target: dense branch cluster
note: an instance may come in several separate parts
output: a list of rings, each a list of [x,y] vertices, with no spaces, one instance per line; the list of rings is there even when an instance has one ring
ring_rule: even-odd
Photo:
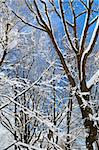
[[[1,114],[0,118],[1,124],[11,135],[11,142],[6,145],[5,150],[9,149],[22,150],[20,149],[35,150],[55,150],[67,150],[85,148],[89,150],[96,150],[99,146],[98,140],[99,116],[98,94],[99,70],[96,62],[98,57],[97,46],[99,27],[99,20],[97,8],[94,0],[56,0],[58,1],[50,0],[18,0],[17,2],[14,0],[9,2],[5,1],[0,3],[0,13],[1,17],[0,24],[1,31],[0,32],[0,52],[1,50],[0,59],[0,108]]]

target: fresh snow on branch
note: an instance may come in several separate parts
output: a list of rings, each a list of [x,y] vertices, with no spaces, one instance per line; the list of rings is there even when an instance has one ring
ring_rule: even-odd
[[[8,98],[11,102],[19,106],[20,107],[22,107],[20,108],[26,111],[23,111],[27,114],[28,114],[32,117],[34,117],[39,121],[42,123],[43,123],[48,127],[49,127],[50,130],[56,134],[57,129],[58,130],[56,126],[51,122],[49,121],[51,120],[45,119],[45,116],[44,118],[42,114],[41,116],[41,113],[37,111],[32,111],[30,110],[26,107],[25,107],[21,104],[17,102],[15,98],[12,98],[8,96],[4,95],[0,95],[2,97]]]
[[[81,59],[81,68],[80,66],[81,72],[81,81],[83,78],[83,70],[82,72],[83,67],[82,69],[83,65],[82,67],[84,59],[86,54],[88,54],[93,44],[93,42],[95,38],[99,25],[99,19],[98,17],[97,21],[94,31],[89,44],[87,48],[83,53]]]
[[[0,106],[0,110],[4,108],[10,104],[10,102],[8,102]]]
[[[52,62],[48,67],[41,75],[41,76],[28,87],[24,90],[18,94],[14,97],[14,100],[29,90],[35,86],[33,85],[36,85],[42,77],[54,64],[54,62]]]
[[[30,150],[46,150],[43,148],[39,148],[25,143],[19,142],[18,142],[14,145],[25,147],[29,149]]]
[[[87,80],[87,87],[90,88],[90,87],[98,82],[99,82],[99,69],[91,78],[88,82]]]

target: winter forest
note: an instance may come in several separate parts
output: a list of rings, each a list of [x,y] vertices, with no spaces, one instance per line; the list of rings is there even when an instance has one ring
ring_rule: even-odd
[[[99,40],[98,36],[99,26],[99,0],[0,0],[0,150],[98,150],[99,146],[99,71]]]

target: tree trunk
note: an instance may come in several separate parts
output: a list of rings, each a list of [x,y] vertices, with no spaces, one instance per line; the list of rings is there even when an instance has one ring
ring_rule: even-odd
[[[84,120],[84,124],[86,135],[86,148],[89,150],[94,150],[94,145],[92,144],[95,144],[98,139],[98,135],[96,134],[98,134],[98,130],[96,125],[94,125],[94,121],[92,119],[91,121],[90,115],[93,115],[91,107],[90,107],[87,105],[84,109],[82,99],[79,95],[76,95],[76,97],[78,101],[82,115],[82,119]],[[83,96],[84,100],[88,102],[89,98],[89,95],[84,96],[86,95]],[[98,150],[98,147],[97,148]]]
[[[70,134],[70,124],[71,120],[72,108],[72,98],[71,100],[72,97],[71,90],[70,93],[68,105],[67,118],[67,134]],[[66,150],[69,149],[67,150],[71,150],[70,145],[70,143],[68,143],[70,141],[70,137],[68,136],[67,135],[67,145]]]

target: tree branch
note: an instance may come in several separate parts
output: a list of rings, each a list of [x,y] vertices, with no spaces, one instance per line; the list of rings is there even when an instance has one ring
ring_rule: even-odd
[[[79,48],[78,43],[77,30],[76,15],[71,1],[70,2],[70,6],[73,16],[74,25],[73,26],[74,38],[75,46],[78,50]]]
[[[27,22],[24,20],[12,10],[13,14],[18,18],[25,24],[29,26],[43,31],[46,32],[46,30],[42,28],[36,26]]]
[[[75,17],[77,18],[86,13],[88,11],[86,10],[83,11],[79,14]]]
[[[50,37],[56,51],[59,57],[64,70],[67,76],[72,87],[75,87],[76,85],[76,84],[73,77],[72,76],[69,70],[64,58],[61,52],[60,48],[59,48],[55,38],[52,32],[50,32],[48,33]]]
[[[48,20],[49,25],[50,29],[52,29],[51,24],[50,17],[49,19],[48,9],[46,3],[44,1],[40,0],[43,5],[44,3],[45,9],[45,13]]]
[[[97,21],[98,17],[97,15],[89,24],[89,27]]]
[[[88,8],[85,20],[83,29],[80,41],[80,46],[79,50],[81,54],[82,54],[84,50],[85,42],[87,35],[87,34],[89,27],[88,23],[89,25],[89,23],[91,11],[92,3],[91,5],[89,1],[89,6],[87,6]],[[82,0],[80,0],[80,1],[81,1]],[[87,5],[88,5],[88,4],[87,3]]]
[[[74,51],[76,53],[77,53],[77,49],[74,47],[71,39],[69,33],[66,21],[65,20],[65,16],[64,15],[62,1],[60,0],[59,1],[60,8],[62,20],[64,28],[66,34],[70,45]]]
[[[89,88],[93,86],[94,85],[99,82],[99,69],[91,78],[88,82],[87,80],[87,87]]]
[[[83,0],[80,0],[80,1],[84,6],[87,10],[89,9],[87,5],[85,4]]]
[[[96,40],[97,40],[99,28],[99,18],[98,18],[94,31],[89,44],[87,48],[83,53],[81,59],[81,69],[80,67],[81,71],[81,80],[83,80],[84,74],[83,68],[84,70],[85,68],[86,62],[88,57],[92,51],[95,45]]]

